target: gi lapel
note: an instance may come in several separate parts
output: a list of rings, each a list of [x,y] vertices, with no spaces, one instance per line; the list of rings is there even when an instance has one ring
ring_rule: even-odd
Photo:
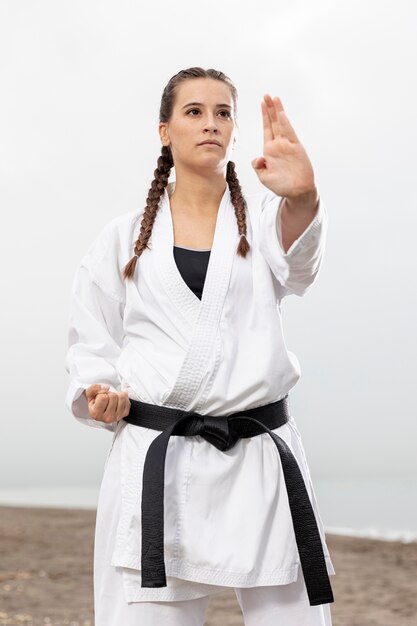
[[[161,281],[178,313],[186,319],[190,326],[190,343],[174,386],[164,398],[164,405],[187,409],[192,402],[207,371],[207,366],[215,347],[217,331],[224,302],[227,292],[233,263],[239,238],[235,213],[228,185],[220,202],[211,252],[201,301],[186,285],[176,265],[173,253],[174,233],[169,197],[176,185],[170,182],[164,192],[154,225],[152,235],[152,248],[155,253],[155,263],[158,267]]]

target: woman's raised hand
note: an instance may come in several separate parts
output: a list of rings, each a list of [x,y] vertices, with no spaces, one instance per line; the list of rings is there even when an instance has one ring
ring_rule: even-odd
[[[264,134],[264,143],[263,156],[253,159],[251,163],[262,184],[278,195],[287,198],[301,197],[315,189],[314,174],[312,166],[308,156],[297,136],[284,111],[283,106],[279,97],[271,98],[267,93],[261,103]]]
[[[113,392],[109,391],[109,385],[92,384],[84,392],[87,399],[90,417],[95,420],[109,423],[120,420],[128,415],[131,404],[127,392]]]

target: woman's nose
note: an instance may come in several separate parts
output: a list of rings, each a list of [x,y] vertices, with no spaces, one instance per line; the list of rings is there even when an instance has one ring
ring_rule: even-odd
[[[217,123],[215,118],[216,117],[208,115],[204,122],[204,128],[210,130],[217,129]]]

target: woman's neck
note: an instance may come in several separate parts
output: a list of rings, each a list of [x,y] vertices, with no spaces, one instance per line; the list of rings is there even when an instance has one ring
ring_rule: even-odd
[[[200,176],[187,176],[186,180],[180,177],[175,180],[170,198],[170,202],[172,210],[185,211],[190,215],[204,215],[217,213],[221,200],[227,187],[227,182],[224,176],[211,179]]]

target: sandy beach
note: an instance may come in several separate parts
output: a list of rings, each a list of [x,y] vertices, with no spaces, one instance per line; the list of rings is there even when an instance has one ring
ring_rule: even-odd
[[[83,510],[1,506],[0,511],[0,626],[22,624],[28,626],[94,626],[92,571],[95,511]],[[391,542],[327,534],[326,539],[336,572],[330,579],[336,601],[331,606],[333,626],[417,626],[417,543]],[[233,589],[226,589],[223,593],[215,595],[210,601],[205,626],[243,626],[243,619]]]

